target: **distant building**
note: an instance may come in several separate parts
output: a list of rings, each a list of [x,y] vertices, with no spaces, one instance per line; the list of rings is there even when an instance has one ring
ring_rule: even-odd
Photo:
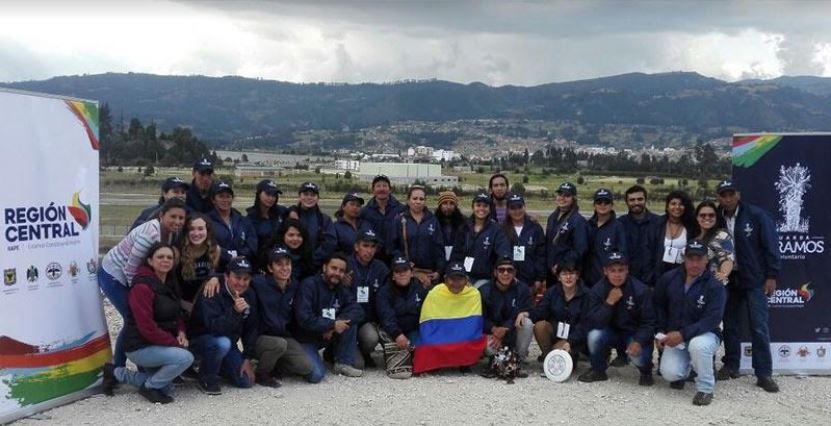
[[[443,176],[441,173],[441,166],[437,164],[411,163],[369,163],[365,162],[360,165],[358,176],[359,180],[370,182],[376,175],[386,175],[390,180],[393,185],[410,185],[416,182],[417,180],[427,185],[435,187],[454,187],[458,185],[458,177],[454,176]]]
[[[360,161],[354,160],[348,160],[342,159],[336,161],[335,165],[336,169],[341,170],[358,171],[360,168]]]
[[[234,169],[234,175],[237,177],[272,177],[277,176],[282,167],[268,166],[261,166],[246,164],[237,164]]]

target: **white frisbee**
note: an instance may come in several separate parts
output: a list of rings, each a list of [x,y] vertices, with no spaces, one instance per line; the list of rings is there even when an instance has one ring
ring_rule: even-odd
[[[555,349],[548,354],[544,360],[543,365],[544,374],[551,380],[557,382],[563,382],[569,379],[573,369],[573,362],[571,357],[567,351],[559,349]]]

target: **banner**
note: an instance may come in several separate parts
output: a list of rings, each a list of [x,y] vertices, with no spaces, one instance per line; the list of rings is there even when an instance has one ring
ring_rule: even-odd
[[[0,292],[0,424],[84,397],[95,392],[101,379],[103,363],[111,358],[110,345],[97,282],[99,225],[98,118],[97,103],[0,89],[0,156],[3,160],[0,177],[4,187],[0,211],[0,254],[3,282]]]
[[[769,298],[771,346],[774,372],[784,374],[831,374],[831,316],[828,312],[831,307],[831,254],[826,247],[826,237],[831,236],[831,221],[829,215],[831,204],[826,185],[831,184],[831,167],[827,166],[831,154],[831,134],[760,134],[734,136],[732,149],[734,182],[740,190],[742,200],[757,205],[771,214],[775,222],[782,265],[774,295]],[[741,371],[750,371],[752,348],[747,337],[742,345]]]

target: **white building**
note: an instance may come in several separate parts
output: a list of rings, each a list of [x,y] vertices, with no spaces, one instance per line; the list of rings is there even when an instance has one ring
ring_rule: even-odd
[[[358,171],[360,168],[360,161],[356,160],[341,159],[336,161],[335,167],[340,170]]]
[[[458,185],[458,177],[454,176],[443,176],[441,173],[441,166],[437,164],[411,163],[371,163],[365,162],[360,165],[358,173],[359,180],[370,182],[376,175],[386,175],[390,180],[393,185],[411,185],[417,180],[433,187],[454,187]]]

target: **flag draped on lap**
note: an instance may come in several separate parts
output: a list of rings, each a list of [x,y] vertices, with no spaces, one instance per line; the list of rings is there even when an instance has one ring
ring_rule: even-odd
[[[481,298],[478,290],[468,285],[460,294],[454,294],[443,284],[439,284],[429,292],[423,303],[420,317],[419,334],[419,341],[414,353],[413,370],[418,373],[442,368],[471,365],[478,362],[486,346],[486,337],[483,333],[483,324]]]

